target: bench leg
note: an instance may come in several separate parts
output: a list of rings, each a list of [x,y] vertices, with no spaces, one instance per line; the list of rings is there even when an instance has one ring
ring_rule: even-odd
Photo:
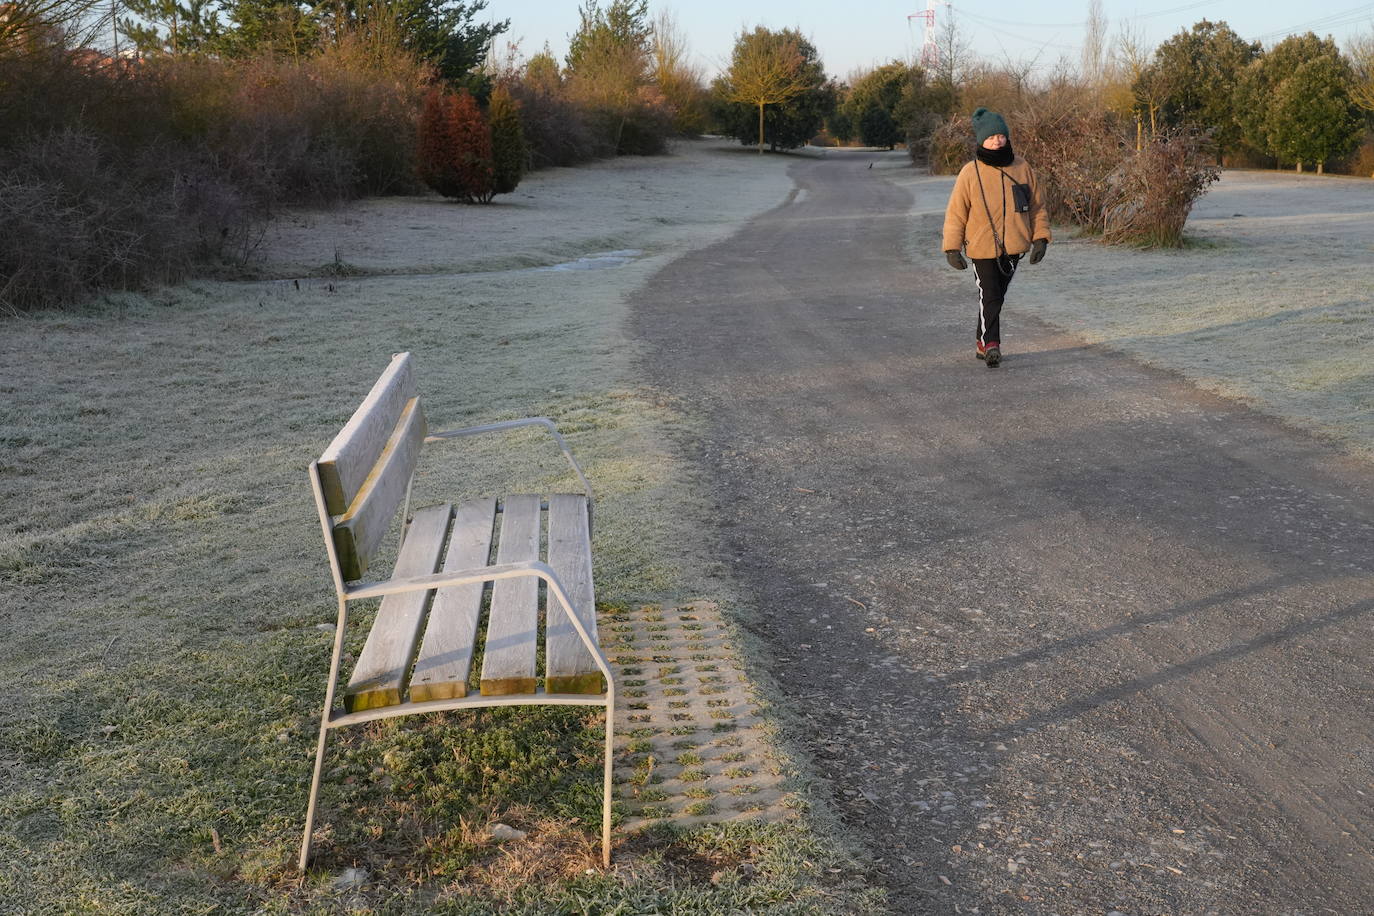
[[[340,598],[333,651],[317,746],[316,758],[309,793],[305,825],[298,868],[303,872],[307,867],[311,850],[315,817],[328,736],[330,714],[333,707],[335,689],[337,682],[347,621],[346,601]]]
[[[318,741],[316,759],[311,783],[302,844],[299,861],[299,870],[306,871],[311,850],[315,818],[328,732],[327,725],[322,724]]]
[[[602,839],[603,867],[609,868],[611,860],[612,777],[613,773],[615,691],[613,682],[608,679],[606,716],[605,761],[603,801],[603,824]]]

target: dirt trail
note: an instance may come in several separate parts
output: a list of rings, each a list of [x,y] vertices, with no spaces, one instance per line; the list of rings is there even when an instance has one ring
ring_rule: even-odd
[[[1366,912],[1374,895],[1374,705],[1374,576],[1374,498],[1367,465],[1183,380],[1067,336],[1018,312],[1015,283],[1003,321],[1006,362],[994,371],[972,359],[973,284],[951,297],[938,255],[912,266],[901,252],[911,197],[861,157],[800,161],[791,170],[800,192],[726,241],[673,262],[637,295],[631,330],[648,345],[643,371],[704,420],[705,438],[681,445],[715,487],[719,541],[753,610],[747,623],[844,818],[869,839],[878,876],[902,913],[1301,914]]]

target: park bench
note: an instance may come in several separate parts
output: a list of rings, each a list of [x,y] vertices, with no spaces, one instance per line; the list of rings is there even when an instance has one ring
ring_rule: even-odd
[[[610,862],[610,812],[615,684],[597,641],[590,544],[592,499],[588,481],[553,423],[544,417],[516,420],[429,434],[418,396],[411,354],[397,354],[355,413],[309,471],[338,602],[338,615],[300,858],[302,871],[308,864],[327,737],[333,729],[391,717],[478,707],[533,705],[602,705],[606,711],[602,841],[603,863]],[[487,497],[410,511],[413,479],[422,447],[452,439],[501,432],[534,425],[548,429],[583,486],[584,493]],[[336,708],[350,602],[378,598],[382,601]],[[372,565],[401,511],[399,544],[390,578],[376,578]],[[479,646],[482,664],[476,692],[469,688],[469,675]],[[543,619],[544,670],[541,680],[537,667],[541,615]]]

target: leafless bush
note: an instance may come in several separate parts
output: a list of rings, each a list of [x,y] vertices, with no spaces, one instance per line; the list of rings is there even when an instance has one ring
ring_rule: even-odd
[[[1013,146],[1035,169],[1051,219],[1058,222],[1071,222],[1093,233],[1100,233],[1104,227],[1104,215],[1111,186],[1111,176],[1132,153],[1128,138],[1113,115],[1107,111],[1084,109],[1072,104],[1058,105],[1044,103],[1024,108],[1013,115]]]
[[[430,70],[399,50],[342,38],[304,62],[265,58],[236,62],[166,57],[135,64],[116,64],[65,46],[59,35],[51,42],[0,54],[0,305],[11,310],[72,302],[103,289],[179,277],[197,260],[245,261],[261,239],[266,218],[282,203],[335,201],[365,193],[385,193],[413,189],[419,92],[431,78]]]
[[[1177,247],[1181,246],[1184,225],[1194,203],[1221,174],[1214,162],[1214,151],[1206,138],[1195,133],[1177,132],[1159,136],[1147,143],[1142,150],[1128,157],[1111,176],[1104,213],[1103,241],[1116,244],[1131,244],[1149,247]]]
[[[930,162],[934,134],[943,122],[937,113],[926,110],[918,110],[907,117],[904,126],[908,155],[915,165],[926,165]]]
[[[1369,178],[1374,178],[1374,134],[1367,134],[1360,147],[1355,150],[1340,170],[1342,173]]]
[[[948,174],[956,174],[969,160],[973,158],[976,142],[970,119],[966,116],[956,115],[943,122],[932,132],[928,147],[928,156],[930,172],[935,175]]]
[[[519,102],[521,121],[529,151],[531,168],[572,165],[592,159],[599,154],[584,111],[560,92],[531,84],[527,81],[517,81],[507,85],[512,95]]]
[[[126,287],[150,278],[172,279],[196,257],[197,239],[185,230],[178,183],[166,181],[150,161],[120,160],[94,135],[73,129],[37,135],[10,147],[8,163],[0,175],[0,285],[4,290],[1,303],[8,311],[71,302],[100,289]]]

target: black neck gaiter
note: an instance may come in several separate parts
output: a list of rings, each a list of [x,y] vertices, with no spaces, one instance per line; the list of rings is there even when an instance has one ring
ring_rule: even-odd
[[[1004,167],[1010,165],[1015,157],[1009,142],[999,150],[990,150],[980,146],[976,150],[977,159],[987,165],[998,167]]]

